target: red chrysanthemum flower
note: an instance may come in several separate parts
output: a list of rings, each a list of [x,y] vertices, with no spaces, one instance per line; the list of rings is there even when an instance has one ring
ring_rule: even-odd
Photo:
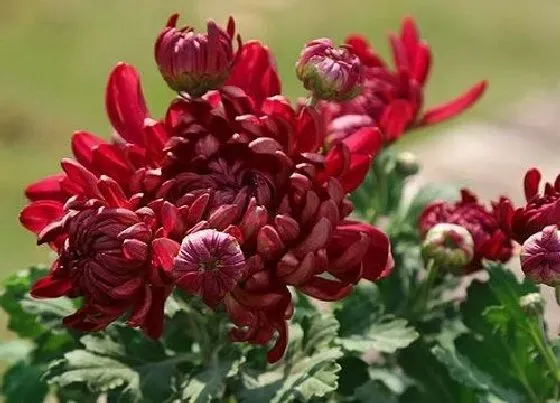
[[[287,320],[294,313],[288,285],[319,299],[330,301],[345,297],[360,278],[375,280],[388,274],[392,267],[389,241],[383,233],[368,225],[347,220],[353,205],[344,195],[362,183],[371,159],[380,147],[372,127],[365,128],[331,148],[325,156],[320,153],[325,134],[321,119],[311,107],[293,109],[287,100],[279,96],[280,84],[270,52],[258,42],[248,42],[238,51],[225,87],[208,93],[201,98],[179,97],[171,104],[163,121],[149,118],[136,71],[128,65],[119,64],[111,74],[107,92],[107,110],[116,134],[110,143],[82,131],[74,136],[72,146],[76,160],[63,160],[63,174],[49,177],[28,187],[26,194],[32,202],[21,214],[22,225],[38,234],[41,242],[47,242],[60,254],[49,275],[34,285],[33,294],[42,297],[60,296],[83,297],[84,305],[65,322],[85,331],[101,329],[121,315],[128,315],[129,322],[156,338],[162,331],[163,301],[174,285],[199,296],[212,307],[223,304],[235,326],[231,334],[234,340],[265,345],[276,336],[276,342],[268,357],[271,362],[281,358],[287,342]]]
[[[364,83],[361,95],[345,103],[324,103],[331,136],[340,137],[352,132],[357,125],[371,125],[374,121],[382,131],[385,142],[393,142],[410,129],[435,124],[456,116],[474,104],[483,94],[487,85],[486,81],[479,82],[456,99],[423,111],[424,87],[426,83],[431,65],[431,51],[427,43],[421,40],[415,21],[411,18],[405,18],[402,23],[400,35],[390,34],[389,41],[391,46],[395,68],[391,69],[388,65],[371,47],[362,35],[351,35],[345,41],[359,57],[364,67]]]
[[[541,174],[536,168],[532,168],[526,173],[524,181],[524,191],[527,202],[525,206],[515,209],[511,209],[504,215],[503,220],[510,227],[513,239],[522,244],[532,235],[543,230],[546,227],[552,225],[560,225],[560,174],[557,178],[554,184],[546,183],[543,192],[539,194],[539,189],[541,181]]]
[[[486,259],[504,262],[508,261],[512,255],[513,245],[507,229],[503,227],[501,220],[497,217],[503,206],[509,206],[509,200],[501,198],[499,202],[494,204],[491,210],[480,204],[476,196],[467,190],[462,190],[460,201],[454,203],[444,202],[434,202],[427,206],[420,217],[418,226],[422,237],[438,223],[447,223],[456,224],[468,230],[474,240],[474,256],[470,264],[464,269],[464,273],[469,273],[481,269],[481,260]]]

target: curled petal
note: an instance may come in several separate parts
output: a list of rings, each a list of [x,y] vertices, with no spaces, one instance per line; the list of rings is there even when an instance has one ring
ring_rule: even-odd
[[[71,143],[72,151],[78,162],[86,167],[91,168],[93,160],[92,152],[94,148],[101,144],[105,144],[104,140],[88,132],[84,131],[75,131],[72,137]]]
[[[488,85],[488,81],[481,81],[457,98],[439,106],[428,109],[417,124],[419,126],[425,126],[439,123],[456,116],[473,105],[477,101],[482,97]]]
[[[31,295],[36,298],[55,298],[66,295],[71,291],[72,287],[70,280],[66,278],[62,279],[56,279],[50,276],[48,276],[40,279],[33,284],[31,291]]]
[[[525,196],[527,201],[529,201],[533,198],[538,194],[541,177],[539,170],[535,168],[531,168],[526,174],[524,180],[524,190]]]
[[[67,197],[66,192],[62,191],[61,182],[66,178],[66,174],[56,174],[44,178],[27,186],[25,190],[25,195],[30,201],[47,200],[51,200],[63,202],[66,201]]]

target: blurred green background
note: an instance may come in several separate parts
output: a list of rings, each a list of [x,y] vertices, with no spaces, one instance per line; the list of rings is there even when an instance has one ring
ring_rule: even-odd
[[[140,70],[151,111],[156,116],[161,114],[172,95],[160,79],[152,58],[153,39],[173,11],[181,12],[183,21],[203,29],[205,20],[210,17],[224,25],[228,15],[235,15],[243,39],[258,38],[269,45],[276,55],[286,94],[293,98],[302,92],[294,76],[293,66],[303,43],[318,36],[328,36],[341,41],[348,32],[365,33],[381,53],[387,54],[386,32],[398,30],[401,17],[414,15],[436,55],[427,96],[428,104],[451,98],[480,78],[488,78],[491,90],[480,104],[460,119],[489,118],[530,90],[556,85],[560,77],[559,26],[560,4],[559,0],[470,0],[466,1],[434,0],[305,0],[163,0],[0,0],[0,165],[0,193],[2,197],[0,242],[1,278],[18,268],[49,260],[46,250],[36,247],[33,236],[20,228],[16,215],[25,202],[22,196],[23,185],[40,177],[57,171],[60,158],[69,154],[69,138],[74,129],[87,129],[104,137],[111,132],[104,113],[103,94],[108,71],[118,61],[123,60],[133,64]],[[429,133],[414,135],[416,140]]]

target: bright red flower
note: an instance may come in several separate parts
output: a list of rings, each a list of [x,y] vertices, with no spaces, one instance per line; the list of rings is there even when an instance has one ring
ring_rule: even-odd
[[[541,174],[536,168],[532,168],[526,173],[524,183],[525,196],[527,201],[526,205],[517,209],[511,211],[503,217],[503,221],[507,223],[511,228],[512,237],[518,242],[522,244],[532,235],[543,230],[546,227],[552,225],[560,225],[560,174],[557,178],[554,184],[546,183],[543,192],[539,194],[539,189],[541,181]]]
[[[422,237],[438,223],[447,223],[456,224],[468,230],[474,240],[474,256],[470,264],[463,270],[466,274],[481,269],[481,259],[486,259],[504,262],[508,261],[512,255],[513,246],[508,229],[503,226],[497,215],[503,205],[509,204],[509,200],[502,198],[491,210],[480,204],[476,196],[467,190],[462,190],[460,201],[454,203],[446,202],[434,202],[427,206],[419,219],[418,225]]]
[[[487,81],[481,81],[455,99],[438,106],[423,111],[424,87],[426,83],[431,65],[431,51],[427,43],[421,40],[415,21],[411,18],[405,18],[402,23],[400,35],[391,34],[389,37],[395,68],[391,69],[388,65],[371,47],[362,35],[351,35],[345,41],[359,57],[364,67],[364,81],[362,94],[349,102],[338,104],[324,104],[332,124],[331,135],[340,136],[352,131],[352,126],[356,125],[356,118],[342,122],[336,120],[337,117],[354,116],[367,116],[380,127],[386,142],[394,142],[408,130],[438,123],[456,116],[474,104],[483,94],[487,85]],[[370,125],[371,121],[366,121],[365,125]]]

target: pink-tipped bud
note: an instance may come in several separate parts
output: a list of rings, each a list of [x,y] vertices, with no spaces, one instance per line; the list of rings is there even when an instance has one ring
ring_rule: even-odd
[[[304,83],[304,87],[312,92],[314,99],[342,101],[352,99],[361,92],[362,72],[362,66],[359,58],[352,51],[348,44],[337,48],[330,39],[319,39],[306,44],[296,64],[296,72],[298,79]]]
[[[523,245],[520,258],[522,269],[526,276],[530,278],[537,283],[549,285],[554,287],[560,285],[560,236],[557,226],[553,225],[544,228],[543,230],[529,237]]]
[[[466,267],[472,260],[474,256],[474,241],[469,231],[459,225],[448,223],[439,223],[429,230],[423,243],[422,252],[425,260],[433,260],[436,267],[440,270],[448,272],[460,274],[462,269]]]
[[[205,229],[189,235],[183,239],[179,252],[174,261],[172,274],[177,286],[187,292],[201,297],[205,303],[212,307],[218,305],[229,292],[236,286],[238,282],[246,272],[246,263],[244,255],[237,240],[227,233],[211,229]]]
[[[155,44],[155,59],[162,76],[171,88],[178,92],[186,92],[195,98],[204,95],[207,91],[220,88],[229,76],[231,67],[234,59],[233,42],[235,27],[233,19],[229,21],[227,32],[212,21],[208,22],[208,33],[196,33],[193,28],[188,26],[177,28],[176,23],[179,15],[175,14],[169,18],[166,26],[159,34]]]

